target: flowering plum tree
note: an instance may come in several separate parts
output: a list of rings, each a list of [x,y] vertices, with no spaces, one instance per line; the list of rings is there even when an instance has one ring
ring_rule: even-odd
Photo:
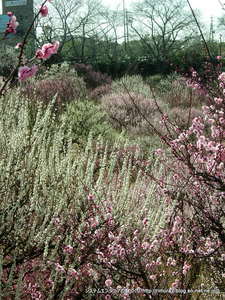
[[[225,249],[225,171],[224,165],[225,161],[225,100],[224,95],[225,77],[225,73],[218,73],[218,78],[210,81],[202,81],[198,74],[194,73],[191,81],[193,88],[204,89],[207,105],[202,106],[203,115],[193,119],[191,125],[188,129],[182,130],[164,117],[163,124],[168,129],[167,134],[163,138],[171,150],[166,152],[163,159],[163,151],[159,149],[157,153],[165,167],[166,172],[173,178],[168,182],[160,181],[162,192],[169,203],[175,201],[176,205],[173,215],[164,236],[164,240],[168,243],[174,244],[173,235],[174,227],[179,227],[180,233],[180,240],[176,241],[178,251],[184,255],[203,261],[208,265],[212,265],[212,270],[221,275],[219,280],[224,287],[224,271],[225,263],[223,258]],[[180,286],[184,286],[182,282],[183,277],[180,277]]]

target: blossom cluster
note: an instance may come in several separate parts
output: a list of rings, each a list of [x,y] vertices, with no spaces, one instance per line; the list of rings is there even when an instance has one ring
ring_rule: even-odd
[[[39,48],[36,52],[36,58],[39,59],[47,59],[51,57],[51,55],[56,54],[58,50],[59,46],[59,42],[57,41],[52,44],[50,43],[47,44],[44,44],[40,50]]]
[[[43,45],[42,48],[37,50],[36,53],[35,58],[40,60],[44,60],[49,59],[52,55],[57,53],[59,47],[59,43],[60,42],[56,41],[53,43],[48,43]],[[28,78],[33,76],[37,73],[38,69],[38,65],[34,65],[30,66],[24,65],[25,66],[20,66],[18,70],[18,79],[19,81],[23,81]],[[9,15],[10,19],[5,32],[5,36],[6,35],[10,33],[16,34],[16,28],[17,28],[19,24],[16,17],[12,12],[8,12],[8,17]],[[38,15],[40,14],[42,17],[46,17],[48,14],[48,8],[45,4],[47,1],[51,2],[51,0],[46,0],[41,6],[38,11]],[[24,42],[22,43],[18,43],[15,48],[17,49],[21,49],[22,52],[25,44]]]
[[[176,212],[172,218],[173,222],[172,231],[165,231],[162,237],[164,246],[172,245],[177,242],[179,246],[179,252],[198,258],[210,258],[210,263],[216,269],[221,271],[224,267],[223,259],[225,236],[224,218],[225,178],[224,168],[225,160],[225,100],[224,96],[225,84],[225,73],[223,72],[217,75],[217,84],[213,84],[216,90],[207,90],[206,95],[205,102],[202,107],[202,115],[193,119],[190,125],[187,129],[181,130],[175,124],[173,128],[167,119],[163,122],[173,130],[173,135],[169,135],[165,137],[171,150],[170,154],[164,152],[160,148],[156,153],[164,166],[167,177],[171,176],[169,184],[164,180],[161,181],[161,197],[164,197],[167,202],[171,203],[175,201],[176,205]],[[196,84],[202,82],[194,70],[191,78],[196,78]],[[183,275],[189,268],[188,262],[183,265]],[[181,240],[185,241],[185,245],[181,245]],[[177,287],[177,281],[173,285]],[[181,220],[178,214],[182,215]],[[178,234],[181,235],[177,240]],[[194,84],[192,87],[197,88]]]
[[[191,256],[185,253],[186,259],[183,264],[179,255],[173,258],[170,255],[177,247],[182,245],[180,238],[180,234],[182,231],[182,218],[177,218],[175,223],[171,232],[162,230],[159,235],[151,238],[149,234],[142,236],[142,231],[147,233],[148,219],[140,220],[140,228],[131,232],[127,226],[120,224],[113,215],[112,208],[109,201],[105,200],[101,205],[97,204],[93,194],[89,194],[86,199],[86,208],[83,214],[82,220],[78,220],[76,214],[71,218],[66,220],[62,217],[56,217],[52,219],[52,223],[55,227],[55,233],[51,241],[51,245],[58,245],[57,249],[49,250],[44,255],[44,259],[40,256],[34,259],[27,260],[16,268],[18,272],[24,268],[26,271],[23,281],[23,287],[22,296],[29,295],[34,299],[45,299],[49,294],[56,295],[59,288],[65,288],[65,299],[72,299],[80,296],[93,286],[100,288],[113,288],[119,290],[123,287],[127,289],[150,288],[158,288],[162,282],[161,288],[165,288],[164,281],[167,277],[168,288],[172,289],[181,285],[180,277],[182,272],[183,276],[186,278],[192,268]],[[131,299],[129,293],[119,294],[120,299]],[[70,242],[65,238],[67,227],[70,228]],[[5,276],[4,278],[6,285],[9,279],[7,269],[5,269]],[[109,293],[105,299],[112,299]],[[174,242],[169,242],[169,239]],[[16,290],[16,283],[14,287]]]
[[[10,18],[6,28],[5,33],[6,36],[11,33],[15,34],[16,33],[16,29],[19,25],[18,21],[17,23],[17,19],[16,17],[12,12],[8,12],[7,14]]]
[[[42,60],[50,58],[52,55],[57,53],[59,46],[59,42],[57,41],[52,44],[51,43],[45,44],[41,47],[43,48],[37,50],[36,53],[36,58]],[[19,80],[22,81],[28,78],[33,76],[37,73],[38,69],[38,65],[34,65],[30,67],[26,66],[22,66],[19,68],[18,77]],[[19,47],[18,44],[17,47]]]

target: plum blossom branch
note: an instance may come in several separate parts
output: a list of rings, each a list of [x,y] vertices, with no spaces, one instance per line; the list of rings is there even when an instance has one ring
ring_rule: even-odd
[[[25,80],[29,77],[34,76],[37,72],[38,68],[36,64],[31,67],[25,66],[21,66],[24,54],[25,46],[27,42],[28,37],[33,27],[35,22],[39,16],[46,17],[48,14],[48,8],[46,5],[47,2],[51,2],[53,0],[45,0],[42,4],[40,8],[34,18],[25,35],[22,42],[17,44],[15,48],[20,49],[20,52],[18,58],[18,62],[17,64],[8,77],[5,81],[3,85],[0,89],[0,97],[4,95],[5,90],[10,82],[14,81],[17,76],[19,81]],[[37,50],[34,58],[41,59],[47,59],[53,54],[57,53],[59,46],[59,42],[57,41],[53,44],[46,44],[42,46],[42,49]],[[4,36],[5,37],[10,33],[16,33],[16,29],[19,24],[16,18],[11,11],[8,13],[10,20],[7,26]],[[30,62],[33,60],[31,58]],[[16,74],[18,70],[18,75]]]

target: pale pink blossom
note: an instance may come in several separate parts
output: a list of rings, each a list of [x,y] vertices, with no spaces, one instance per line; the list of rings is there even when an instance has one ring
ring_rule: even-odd
[[[146,219],[145,217],[142,222],[144,224],[142,225],[147,225],[148,221],[147,217]]]
[[[176,260],[171,257],[169,257],[167,261],[167,266],[172,265],[170,266],[175,266],[176,264]]]
[[[74,249],[73,248],[71,245],[66,245],[64,248],[64,252],[68,254],[72,254]]]
[[[94,200],[94,195],[93,194],[89,194],[87,198],[88,198],[89,202],[90,201]]]
[[[33,76],[37,73],[38,67],[35,65],[31,66],[33,67],[24,66],[20,67],[18,71],[18,77],[19,81],[22,81],[28,78]]]
[[[225,72],[223,72],[219,75],[218,79],[223,82],[225,82]]]
[[[155,154],[160,156],[161,155],[163,154],[163,150],[160,148],[159,148],[155,150]]]
[[[171,287],[175,289],[178,288],[179,288],[180,282],[177,278],[172,284]]]
[[[110,218],[107,220],[107,224],[110,226],[113,226],[115,223],[113,219],[114,218]]]
[[[142,248],[145,250],[149,248],[150,244],[148,242],[144,242],[143,244],[142,242]]]
[[[177,233],[179,231],[180,227],[180,226],[182,222],[181,218],[178,216],[175,217],[175,223],[174,221],[173,228],[172,229],[173,233]]]
[[[47,59],[52,55],[57,53],[59,46],[59,42],[57,41],[52,44],[50,43],[47,44],[44,44],[40,50],[39,48],[36,52],[36,58],[41,59]]]
[[[99,222],[96,218],[90,218],[89,221],[91,227],[93,228],[98,226]]]
[[[222,254],[221,257],[221,259],[225,261],[225,254]]]
[[[52,219],[52,223],[56,226],[59,226],[61,223],[61,221],[59,217],[55,217]]]
[[[108,279],[105,281],[105,285],[108,287],[112,286],[112,280],[110,279]]]
[[[109,239],[112,240],[115,238],[114,234],[110,231],[108,234]]]
[[[196,77],[197,76],[197,72],[195,71],[193,71],[192,74],[193,77]]]
[[[222,98],[216,98],[215,96],[214,100],[216,104],[220,104],[224,101],[223,100]]]
[[[156,275],[150,275],[149,278],[153,281],[155,281],[157,277]]]
[[[15,49],[17,49],[21,48],[23,44],[21,43],[17,43],[15,47]]]
[[[191,265],[186,263],[186,261],[183,267],[183,273],[185,276],[191,267]]]
[[[65,273],[65,270],[63,266],[62,266],[58,263],[56,263],[55,266],[56,267],[56,271],[63,273]]]
[[[161,257],[158,257],[156,261],[156,265],[161,265],[162,264],[162,260]]]
[[[112,217],[111,213],[107,213],[106,216],[106,220],[112,218]]]

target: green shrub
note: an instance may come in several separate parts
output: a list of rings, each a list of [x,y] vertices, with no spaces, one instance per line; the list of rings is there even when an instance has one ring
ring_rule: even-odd
[[[1,45],[0,48],[0,76],[6,77],[11,73],[12,69],[13,68],[14,68],[17,63],[17,58],[18,54],[14,48],[9,46]]]
[[[176,73],[172,73],[172,74],[162,77],[161,78],[156,86],[157,90],[162,93],[168,93],[170,90],[173,83],[178,80],[181,79],[179,75]]]
[[[111,88],[112,92],[117,93],[123,93],[125,94],[129,92],[132,92],[136,94],[142,95],[142,96],[147,98],[151,98],[151,91],[148,85],[144,82],[143,78],[139,75],[134,75],[132,76],[125,76],[118,80],[113,81]]]
[[[62,115],[60,120],[63,124],[63,128],[64,132],[67,137],[72,138],[73,142],[78,143],[82,141],[86,141],[91,132],[94,138],[100,135],[106,138],[110,138],[112,136],[113,132],[112,128],[106,120],[106,114],[101,110],[100,106],[97,105],[88,100],[73,102],[67,105],[65,111]]]
[[[155,74],[157,75],[153,75],[146,78],[145,79],[146,84],[148,84],[149,85],[151,89],[154,89],[158,87],[156,86],[159,86],[162,79],[163,81],[163,76],[160,74]]]

